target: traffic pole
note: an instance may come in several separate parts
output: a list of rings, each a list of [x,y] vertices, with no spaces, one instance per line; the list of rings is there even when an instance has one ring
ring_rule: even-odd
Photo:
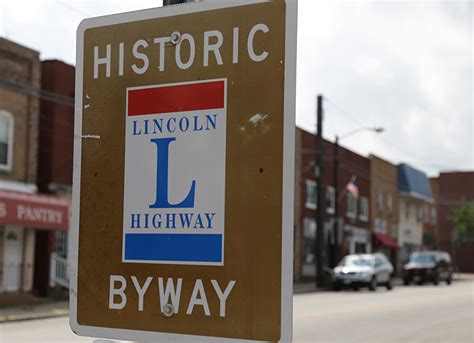
[[[322,287],[326,286],[325,270],[326,260],[325,233],[324,235],[324,167],[323,163],[324,159],[323,132],[323,95],[317,95],[317,122],[316,147],[316,156],[317,176],[316,174],[317,182],[317,197],[316,202],[317,206],[316,211],[316,236],[315,253],[316,261],[315,265],[316,271],[316,287]]]
[[[339,243],[338,241],[339,223],[338,219],[339,217],[339,208],[338,204],[339,196],[339,137],[336,135],[334,147],[334,163],[333,167],[334,185],[334,224],[333,228],[334,240],[332,250],[333,248],[332,256],[331,267],[333,267],[337,264],[339,257],[339,251],[338,247]]]

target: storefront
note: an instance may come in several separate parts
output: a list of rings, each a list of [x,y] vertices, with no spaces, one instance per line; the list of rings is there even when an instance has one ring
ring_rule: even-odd
[[[399,248],[398,244],[390,235],[379,233],[373,233],[373,248],[374,252],[378,252],[382,253],[390,260],[394,267],[396,267],[397,257],[397,252]]]
[[[358,227],[349,225],[345,225],[345,238],[348,244],[349,254],[360,254],[371,253],[372,249],[371,238],[370,240],[371,235],[368,229]]]
[[[34,273],[40,273],[44,271],[35,269],[35,242],[37,229],[56,230],[66,230],[69,226],[69,207],[67,201],[56,196],[26,193],[0,190],[0,293],[32,292]]]

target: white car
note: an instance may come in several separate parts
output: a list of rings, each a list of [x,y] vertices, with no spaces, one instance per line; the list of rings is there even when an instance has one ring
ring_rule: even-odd
[[[333,270],[332,279],[333,287],[336,291],[344,287],[352,288],[356,290],[360,287],[368,287],[371,291],[375,291],[378,285],[385,285],[389,291],[393,288],[393,275],[394,269],[392,265],[385,255],[380,253],[373,254],[367,254],[347,255],[342,260]]]

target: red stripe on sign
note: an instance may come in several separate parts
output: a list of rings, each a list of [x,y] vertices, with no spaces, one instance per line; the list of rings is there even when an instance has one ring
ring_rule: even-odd
[[[207,82],[151,88],[130,90],[128,93],[128,116],[188,111],[222,108],[224,107],[224,81]]]

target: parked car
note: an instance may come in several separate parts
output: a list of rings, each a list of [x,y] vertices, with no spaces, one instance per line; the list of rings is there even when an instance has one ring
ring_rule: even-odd
[[[404,285],[409,285],[412,281],[421,284],[427,281],[433,282],[434,285],[438,285],[440,281],[446,281],[448,285],[452,283],[453,265],[449,253],[440,251],[426,251],[422,252],[415,252],[410,255],[408,263],[404,265],[403,272]]]
[[[380,253],[370,254],[346,255],[341,261],[333,270],[332,279],[333,287],[336,291],[343,287],[349,287],[357,290],[360,287],[368,287],[371,291],[375,291],[378,285],[385,285],[389,291],[393,288],[393,276],[394,268],[386,256]]]

